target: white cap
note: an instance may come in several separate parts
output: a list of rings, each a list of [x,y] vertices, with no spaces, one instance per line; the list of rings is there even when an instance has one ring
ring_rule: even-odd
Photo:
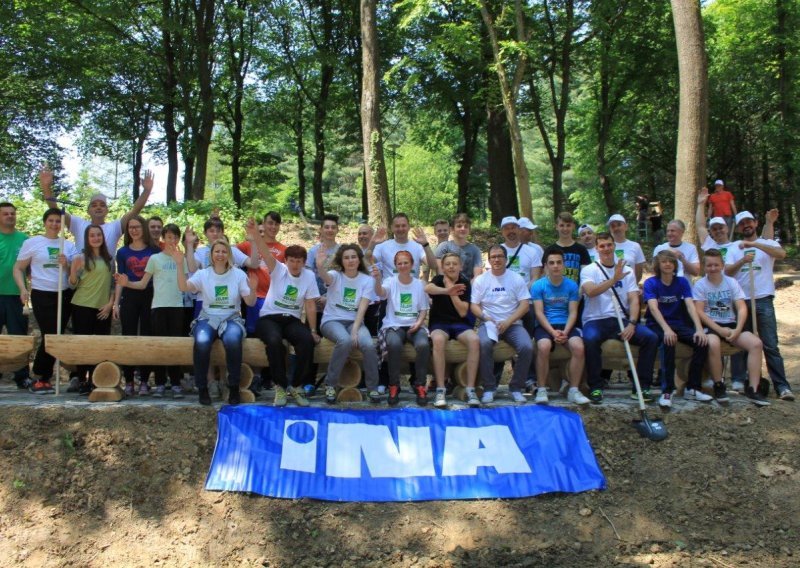
[[[518,221],[519,226],[521,229],[534,230],[535,230],[536,226],[526,217],[520,217]]]
[[[724,186],[724,181],[720,179],[717,179],[714,184],[716,187],[716,185],[720,185]]]
[[[735,223],[738,225],[742,220],[749,219],[755,219],[755,217],[748,211],[743,211],[739,213],[738,213],[735,218]]]
[[[500,228],[502,229],[505,225],[512,224],[520,225],[519,221],[516,217],[512,216],[508,216],[503,218],[500,224]]]
[[[591,232],[595,232],[592,226],[588,224],[583,224],[579,226],[577,231],[578,235],[581,235],[583,231],[587,229],[593,231]]]
[[[606,224],[609,225],[613,222],[619,222],[626,223],[626,221],[623,215],[619,214],[614,214],[609,217],[609,218]]]
[[[727,225],[726,221],[721,217],[717,216],[710,219],[708,223],[709,227],[716,224]]]
[[[98,193],[93,195],[90,199],[89,204],[90,204],[96,201],[102,201],[107,205],[108,200],[107,196],[101,193]]]

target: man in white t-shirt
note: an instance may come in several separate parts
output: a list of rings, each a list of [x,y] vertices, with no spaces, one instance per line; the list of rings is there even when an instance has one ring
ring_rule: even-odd
[[[580,242],[585,246],[592,262],[596,261],[598,258],[598,254],[596,248],[596,235],[593,228],[587,224],[582,224],[578,229],[578,234]]]
[[[480,358],[479,369],[484,382],[484,393],[481,402],[485,404],[493,403],[497,380],[494,373],[493,348],[500,339],[510,344],[517,353],[517,361],[509,386],[510,393],[515,403],[525,403],[526,399],[522,393],[527,375],[533,359],[533,350],[530,336],[521,323],[521,318],[530,312],[530,294],[526,281],[506,268],[508,259],[504,246],[492,245],[488,251],[490,270],[475,278],[472,289],[471,306],[472,313],[482,322],[478,330],[480,345]]]
[[[638,285],[633,272],[623,258],[616,259],[614,238],[608,233],[598,233],[596,246],[600,260],[582,269],[580,281],[580,291],[585,297],[583,315],[583,335],[586,357],[587,380],[590,391],[589,399],[598,405],[603,399],[602,358],[602,343],[608,339],[623,339],[640,348],[636,367],[645,399],[651,403],[653,399],[649,392],[659,340],[655,333],[639,323],[640,309],[640,298]],[[621,333],[614,305],[615,300],[620,303],[625,327]]]
[[[374,263],[378,264],[383,280],[397,273],[394,269],[394,259],[397,252],[408,251],[412,256],[413,263],[412,274],[418,276],[421,263],[424,261],[428,266],[436,266],[435,256],[423,230],[415,227],[413,240],[409,240],[410,222],[408,216],[404,213],[396,213],[392,219],[392,229],[393,239],[385,240],[375,245],[373,250],[365,250],[365,257],[369,257],[371,252]],[[386,237],[386,228],[379,228],[373,240],[375,242]]]
[[[543,257],[544,249],[536,242],[535,238],[538,234],[538,225],[535,225],[531,220],[526,217],[520,217],[518,221],[519,227],[519,238],[520,242],[533,248],[537,251],[540,257]]]
[[[700,248],[704,251],[715,249],[721,251],[723,262],[726,262],[727,252],[732,245],[729,236],[729,230],[726,220],[722,217],[713,217],[708,222],[708,228],[706,228],[706,211],[709,192],[707,187],[703,187],[698,194],[695,224]],[[766,219],[761,236],[765,239],[773,239],[774,231],[774,224],[778,217],[778,210],[774,209],[767,212]]]
[[[644,254],[641,247],[638,243],[628,240],[626,235],[628,229],[628,225],[624,217],[620,214],[614,214],[608,218],[607,225],[615,243],[615,257],[626,261],[627,266],[634,270],[637,285],[641,280],[646,261]]]
[[[795,400],[786,376],[784,362],[779,349],[777,323],[773,301],[775,290],[773,271],[775,260],[783,260],[786,256],[786,252],[776,241],[758,237],[756,232],[758,224],[753,215],[748,211],[742,211],[735,216],[736,228],[743,238],[732,245],[728,252],[725,262],[725,273],[736,278],[744,292],[750,314],[746,326],[752,328],[752,315],[751,299],[755,298],[756,331],[763,344],[763,349],[768,371],[778,397],[784,400]],[[732,356],[732,381],[745,383],[745,371],[746,353],[740,353]]]
[[[116,221],[106,222],[108,211],[107,197],[102,192],[92,196],[87,210],[90,218],[89,220],[66,213],[65,218],[69,230],[73,234],[78,251],[82,251],[84,247],[84,233],[89,225],[96,225],[102,228],[109,253],[114,259],[118,242],[129,220],[140,213],[146,204],[152,190],[154,178],[152,173],[148,169],[141,180],[143,190],[129,211]],[[40,184],[45,201],[52,207],[58,206],[52,191],[53,179],[53,172],[44,167],[39,174]]]
[[[699,276],[700,272],[700,261],[697,249],[693,244],[682,240],[685,232],[685,225],[682,220],[674,219],[668,223],[666,232],[667,236],[667,242],[663,243],[655,248],[653,252],[653,258],[663,250],[669,250],[675,255],[678,261],[678,265],[677,276]]]

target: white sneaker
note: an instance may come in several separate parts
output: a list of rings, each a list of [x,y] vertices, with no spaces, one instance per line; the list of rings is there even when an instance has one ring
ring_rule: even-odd
[[[714,380],[710,378],[706,379],[701,383],[704,389],[712,390],[714,386]]]
[[[510,391],[511,396],[514,402],[517,403],[525,403],[528,401],[527,400],[521,391]]]
[[[562,379],[562,381],[559,390],[559,394],[563,396],[568,396],[568,394],[570,390],[569,382],[566,380]]]
[[[672,405],[672,397],[671,393],[663,393],[660,397],[658,401],[658,405],[663,408],[670,408]]]
[[[386,386],[384,385],[379,385],[377,388],[377,392],[382,396],[386,394]]]
[[[208,387],[210,397],[214,399],[222,399],[222,393],[219,381],[214,380],[209,382]]]
[[[476,407],[480,405],[480,401],[477,396],[476,391],[475,393],[474,389],[467,391],[467,404],[471,407]]]
[[[494,391],[485,391],[482,396],[480,402],[483,404],[490,404],[494,402]]]
[[[735,392],[740,394],[745,392],[745,385],[743,382],[739,381],[733,381],[731,385],[731,390]]]
[[[446,397],[446,393],[443,389],[442,391],[437,390],[435,396],[434,402],[434,406],[438,408],[446,408],[447,404]]]
[[[714,398],[711,396],[706,394],[699,390],[690,389],[686,388],[684,392],[684,399],[689,400],[694,400],[700,402],[710,402]]]
[[[580,405],[585,405],[590,403],[590,400],[585,396],[582,393],[579,389],[575,388],[576,389],[570,389],[567,395],[568,401],[575,404]]]
[[[538,387],[536,391],[535,404],[541,404],[545,405],[549,403],[548,393],[546,387]]]

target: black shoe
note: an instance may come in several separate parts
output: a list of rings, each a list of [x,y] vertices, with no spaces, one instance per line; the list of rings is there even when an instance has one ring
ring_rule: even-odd
[[[724,381],[715,382],[713,386],[713,390],[714,398],[719,402],[728,402],[729,399]]]
[[[93,389],[93,387],[92,383],[87,381],[80,384],[79,389],[78,391],[79,395],[87,395],[91,393]]]
[[[239,389],[237,384],[237,386],[230,386],[229,390],[228,405],[238,405],[240,402],[240,393]]]
[[[416,394],[416,401],[419,406],[427,406],[428,401],[427,398],[427,391],[424,385],[418,385],[413,388]]]
[[[21,379],[14,379],[18,390],[28,390],[33,384],[33,382],[29,377]]]
[[[589,393],[589,397],[588,397],[593,404],[601,404],[603,400],[603,393],[602,389],[594,389]]]
[[[761,376],[759,382],[759,386],[758,384],[757,390],[764,398],[768,398],[770,387],[770,381]]]
[[[212,401],[209,392],[208,387],[204,388],[198,388],[199,394],[199,403],[202,405],[208,406],[212,404]]]
[[[745,396],[754,404],[758,406],[769,406],[770,404],[767,400],[765,396],[758,390],[754,389],[751,385],[747,384],[745,388]]]

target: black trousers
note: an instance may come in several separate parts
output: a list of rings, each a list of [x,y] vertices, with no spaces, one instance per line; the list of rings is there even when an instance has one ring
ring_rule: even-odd
[[[58,304],[58,292],[31,289],[31,300],[34,316],[41,331],[42,339],[33,361],[33,373],[47,382],[53,377],[55,358],[46,352],[45,334],[57,334]],[[71,301],[73,290],[67,289],[62,292],[62,305],[61,334],[65,330],[71,314]]]
[[[296,317],[273,314],[261,317],[256,325],[256,334],[266,345],[266,353],[273,381],[285,389],[289,386],[286,369],[286,349],[283,343],[284,338],[294,347],[296,358],[296,364],[291,383],[292,387],[299,387],[303,380],[313,359],[315,344],[309,328]]]
[[[158,336],[179,337],[184,336],[184,307],[160,307],[162,308],[152,308],[150,318],[151,329],[152,335]],[[183,375],[182,366],[159,366],[154,368],[156,385],[166,385],[166,376],[169,376],[172,386],[180,386],[180,382]]]
[[[120,319],[123,336],[151,336],[151,306],[153,294],[152,288],[137,290],[125,287],[122,292],[120,303]],[[123,366],[123,372],[126,383],[133,383],[135,366]],[[139,366],[141,381],[147,383],[151,370],[150,366]]]
[[[72,319],[73,333],[81,335],[109,335],[111,327],[111,316],[102,320],[97,318],[99,310],[95,308],[80,306],[72,304]],[[80,365],[77,367],[79,377],[82,382],[86,381],[88,372],[89,380],[94,369],[94,365]]]

